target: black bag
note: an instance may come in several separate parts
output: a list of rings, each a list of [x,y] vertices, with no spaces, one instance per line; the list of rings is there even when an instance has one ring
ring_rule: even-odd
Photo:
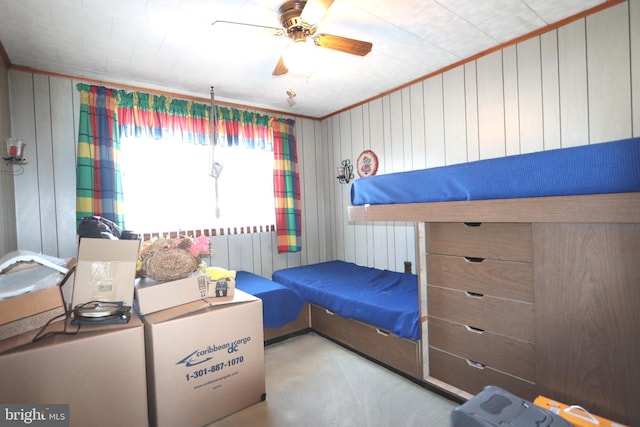
[[[556,414],[514,395],[507,391],[495,386],[486,386],[481,392],[462,405],[453,409],[451,416],[451,427],[505,427],[509,426],[520,427],[545,427],[549,426],[558,427],[571,427],[570,423]]]
[[[115,240],[120,239],[122,234],[122,230],[114,222],[99,216],[88,216],[81,219],[78,229],[78,233],[79,237],[94,238],[103,238]]]

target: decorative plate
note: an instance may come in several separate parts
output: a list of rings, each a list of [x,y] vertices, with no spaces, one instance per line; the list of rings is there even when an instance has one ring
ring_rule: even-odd
[[[364,150],[359,156],[357,160],[357,171],[359,176],[362,177],[372,176],[376,174],[378,169],[378,159],[376,155],[373,151],[369,150]]]

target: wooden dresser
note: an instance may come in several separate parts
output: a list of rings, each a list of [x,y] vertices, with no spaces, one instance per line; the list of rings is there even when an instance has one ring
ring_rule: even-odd
[[[432,223],[426,225],[427,249],[426,258],[427,268],[428,346],[429,370],[431,376],[473,394],[480,392],[487,383],[499,386],[529,400],[536,398],[535,335],[531,224],[493,223]]]
[[[583,406],[595,414],[629,425],[640,426],[638,400],[640,393],[640,193],[613,194],[349,207],[349,221],[411,221],[416,223],[418,269],[421,301],[423,381],[464,398],[469,398],[485,385],[495,384],[528,399],[541,395],[566,403]]]

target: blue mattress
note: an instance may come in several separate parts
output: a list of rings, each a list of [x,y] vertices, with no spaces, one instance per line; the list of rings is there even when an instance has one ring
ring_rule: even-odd
[[[640,138],[624,140],[518,155],[413,171],[401,172],[362,178],[353,182],[351,189],[351,205],[416,203],[429,202],[539,197],[634,192],[640,191]]]
[[[294,290],[266,278],[244,271],[236,271],[236,288],[255,296],[259,297],[263,303],[263,324],[265,328],[276,328],[281,327],[294,320],[297,319],[304,304],[302,297]]]
[[[279,270],[272,274],[273,280],[283,284],[299,292],[307,302],[320,306],[347,318],[355,319],[393,333],[400,337],[418,340],[420,336],[419,303],[417,276],[360,266],[339,260],[321,263]]]

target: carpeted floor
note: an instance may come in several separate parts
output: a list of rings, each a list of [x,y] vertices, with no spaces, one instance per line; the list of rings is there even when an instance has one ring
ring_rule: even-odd
[[[327,426],[346,427],[402,427],[406,426],[445,427],[450,425],[449,419],[451,410],[458,404],[428,390],[332,342],[312,333],[308,333],[266,347],[265,354],[267,399],[214,423],[209,427],[279,427],[286,426],[323,427]]]

